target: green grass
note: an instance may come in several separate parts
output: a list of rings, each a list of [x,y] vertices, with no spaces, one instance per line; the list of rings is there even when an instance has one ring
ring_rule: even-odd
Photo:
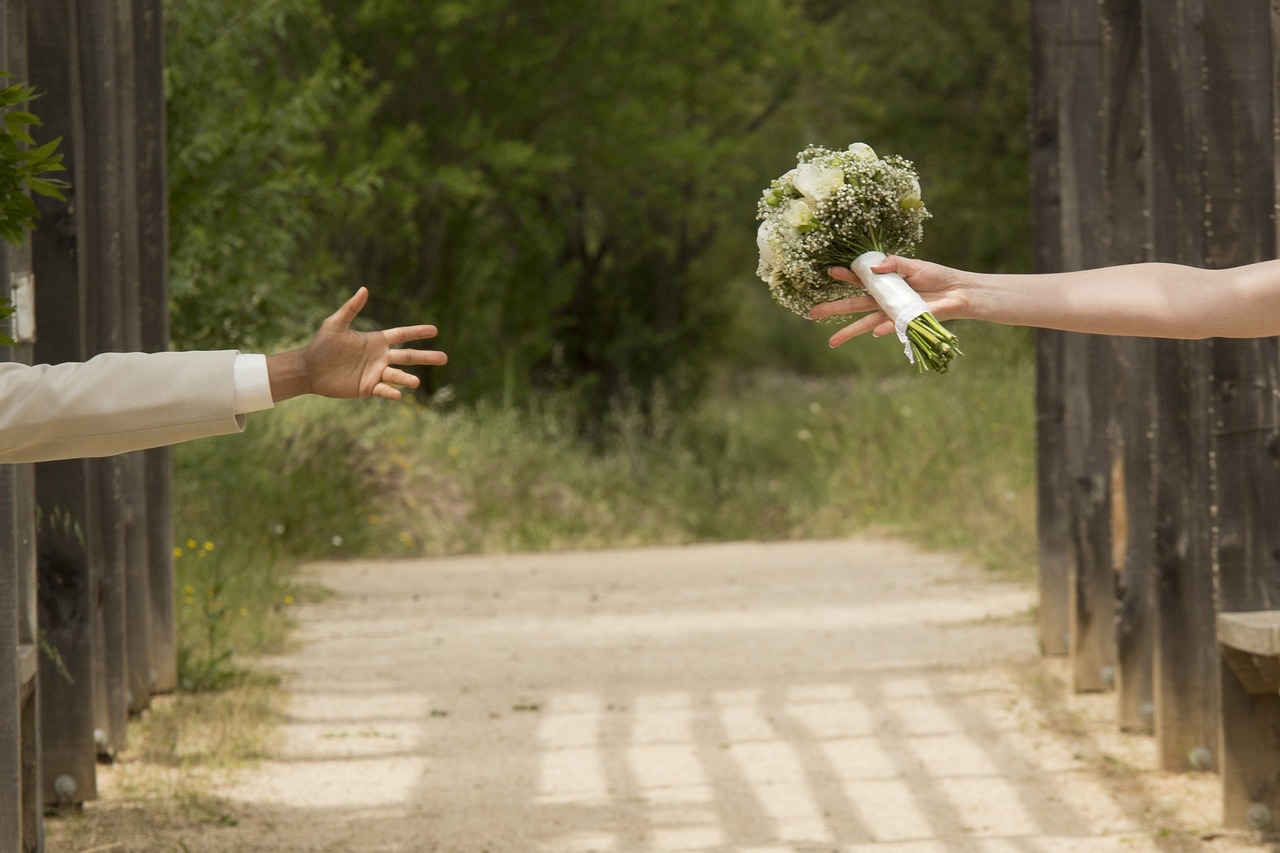
[[[313,591],[298,585],[294,570],[300,561],[325,557],[429,555],[684,543],[723,540],[845,536],[869,530],[899,534],[927,548],[953,549],[998,572],[1030,578],[1035,562],[1033,371],[1025,332],[960,325],[965,355],[947,376],[919,375],[905,364],[894,341],[859,340],[830,355],[826,377],[760,370],[719,375],[698,405],[683,408],[657,394],[643,406],[617,407],[593,442],[581,438],[571,405],[551,398],[528,410],[434,406],[413,402],[298,400],[251,418],[246,434],[186,445],[177,451],[176,525],[182,679],[190,689],[220,688],[241,675],[237,656],[271,650],[286,637],[290,604]]]

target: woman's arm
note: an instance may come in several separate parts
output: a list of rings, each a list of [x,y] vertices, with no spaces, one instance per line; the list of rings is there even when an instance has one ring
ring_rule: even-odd
[[[1221,270],[1208,270],[1172,264],[1143,263],[1056,274],[999,275],[967,272],[915,259],[891,257],[874,270],[899,273],[924,298],[937,319],[976,319],[1006,324],[1102,334],[1191,339],[1211,337],[1260,337],[1280,335],[1280,260]],[[830,343],[833,347],[869,330],[878,336],[892,331],[892,325],[868,297],[856,297],[816,306],[809,316],[816,318],[859,312],[871,312],[833,335]],[[843,267],[831,270],[834,278],[857,283],[856,275]]]

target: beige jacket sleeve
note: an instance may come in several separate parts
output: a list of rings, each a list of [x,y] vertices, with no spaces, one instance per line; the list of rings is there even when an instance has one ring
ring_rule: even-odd
[[[244,430],[244,417],[235,415],[234,365],[236,350],[207,352],[117,353],[99,355],[83,363],[29,366],[15,363],[0,363],[0,463],[18,463],[70,458],[106,456]]]

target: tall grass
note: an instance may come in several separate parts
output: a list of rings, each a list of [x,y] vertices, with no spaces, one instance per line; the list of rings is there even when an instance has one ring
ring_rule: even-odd
[[[182,553],[178,560],[186,678],[192,686],[215,687],[235,670],[226,650],[261,651],[281,641],[291,601],[310,592],[297,586],[292,569],[302,560],[319,557],[425,555],[682,543],[717,540],[844,536],[867,530],[899,533],[925,547],[955,549],[997,571],[1028,575],[1034,560],[1033,370],[1025,337],[1016,331],[965,329],[966,355],[947,376],[916,375],[889,341],[861,343],[856,370],[819,378],[759,370],[715,377],[710,393],[692,408],[659,396],[615,409],[594,441],[582,439],[571,403],[552,397],[529,409],[440,407],[416,402],[297,400],[251,419],[246,434],[188,445],[178,450],[176,518]]]

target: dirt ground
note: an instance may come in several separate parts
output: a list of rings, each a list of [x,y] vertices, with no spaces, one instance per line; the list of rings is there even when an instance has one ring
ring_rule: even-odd
[[[144,842],[123,838],[94,845],[94,853],[119,850],[506,853],[888,853],[1116,851],[1256,851],[1273,849],[1246,834],[1222,832],[1217,777],[1157,772],[1153,739],[1116,730],[1112,695],[1073,696],[1064,688],[1065,662],[1038,656],[1033,625],[1034,591],[1024,584],[997,582],[946,554],[923,554],[897,541],[862,539],[315,565],[309,576],[338,594],[300,609],[297,652],[266,663],[284,673],[290,701],[271,759],[215,782],[225,818],[177,828]],[[126,761],[103,772],[104,798],[88,808],[109,810],[141,769]],[[53,828],[50,853],[85,853],[61,845]]]

